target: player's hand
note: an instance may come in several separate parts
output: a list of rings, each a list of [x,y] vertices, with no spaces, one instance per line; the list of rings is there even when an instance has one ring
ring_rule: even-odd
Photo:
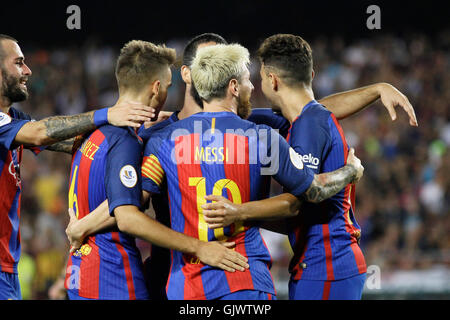
[[[146,121],[151,121],[151,119],[155,117],[155,109],[151,107],[137,102],[129,101],[124,101],[113,106],[108,109],[108,121],[111,125],[118,126],[128,126],[138,128]]]
[[[70,207],[68,210],[70,220],[68,225],[65,231],[70,244],[70,253],[72,253],[79,249],[83,243],[84,237],[83,233],[79,230],[78,225],[79,221],[76,217],[74,210]]]
[[[353,183],[357,183],[361,178],[363,176],[364,168],[361,163],[360,159],[355,156],[354,152],[354,148],[351,148],[348,155],[347,160],[347,165],[351,165],[354,166],[357,171],[357,173],[355,179],[351,182]]]
[[[378,89],[380,96],[381,101],[390,114],[392,121],[396,121],[397,115],[395,109],[396,106],[401,106],[408,115],[409,119],[410,126],[418,126],[418,124],[415,113],[414,109],[406,96],[403,94],[393,86],[387,83],[381,83],[378,85]]]
[[[215,241],[209,242],[199,241],[199,247],[196,253],[196,255],[202,263],[207,264],[211,266],[220,268],[226,271],[232,272],[239,271],[244,271],[249,268],[248,259],[237,252],[233,250],[229,249],[235,246],[235,242],[219,242]]]
[[[58,278],[54,284],[50,287],[48,291],[48,295],[50,300],[64,300],[65,298],[65,294],[66,290],[64,286],[64,278]]]
[[[145,129],[147,129],[161,122],[166,120],[172,116],[173,112],[164,111],[160,111],[156,120],[152,121],[146,121],[144,124]]]
[[[202,206],[204,218],[205,222],[208,224],[208,228],[214,229],[228,226],[233,223],[237,221],[241,215],[240,210],[240,205],[232,203],[231,201],[222,196],[214,195],[209,195],[204,197],[208,201],[215,201],[212,203],[207,203]]]

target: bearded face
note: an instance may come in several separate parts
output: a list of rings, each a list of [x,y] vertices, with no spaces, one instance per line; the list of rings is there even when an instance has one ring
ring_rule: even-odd
[[[16,77],[7,73],[7,71],[2,68],[1,69],[2,78],[1,95],[7,98],[12,102],[10,103],[25,101],[28,97],[28,92],[27,88],[25,84],[28,79],[28,76],[20,76]]]
[[[252,106],[250,101],[251,95],[246,93],[240,93],[239,96],[237,111],[238,116],[239,116],[243,119],[247,119],[250,115]]]

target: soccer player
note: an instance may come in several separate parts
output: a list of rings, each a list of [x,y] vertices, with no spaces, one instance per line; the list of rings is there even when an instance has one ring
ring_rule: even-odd
[[[36,153],[42,150],[34,147],[47,145],[73,137],[95,129],[98,126],[108,123],[121,126],[127,125],[137,127],[154,116],[153,109],[138,104],[134,105],[127,103],[118,104],[114,107],[72,116],[62,116],[46,118],[40,121],[31,121],[31,117],[12,107],[13,103],[22,101],[28,98],[27,82],[32,73],[26,64],[24,56],[16,40],[8,35],[0,35],[0,191],[2,195],[0,199],[0,299],[21,299],[20,287],[17,272],[17,266],[20,256],[20,236],[19,229],[20,207],[20,200],[22,188],[20,174],[20,165],[24,146]]]
[[[397,104],[401,105],[410,116],[410,123],[416,123],[414,111],[408,101],[398,90],[387,84],[378,84],[334,95],[318,101],[325,104],[341,119],[357,112],[380,98],[392,116],[396,116],[394,108]],[[190,40],[183,51],[183,64],[180,71],[186,86],[183,108],[172,114],[169,119],[148,129],[141,127],[139,131],[140,137],[146,142],[154,133],[179,120],[186,118],[191,115],[202,111],[203,102],[191,84],[190,67],[195,56],[197,49],[206,46],[218,44],[227,44],[226,40],[219,35],[212,33],[206,33],[197,36]],[[151,256],[144,262],[144,269],[147,280],[150,299],[167,299],[165,289],[170,266],[170,251],[152,244]],[[259,108],[253,110],[248,120],[260,124],[266,124],[278,130],[283,136],[287,135],[290,124],[283,116],[268,109]],[[170,227],[170,216],[166,182],[164,179],[160,188],[166,190],[152,196],[152,203],[155,210],[157,220]],[[91,227],[82,220],[72,220],[68,227],[67,232],[72,245],[77,248],[81,245],[83,238],[87,236]]]
[[[148,295],[142,273],[142,260],[134,238],[135,236],[156,244],[196,256],[200,261],[232,271],[239,268],[234,262],[246,266],[246,259],[239,254],[215,242],[203,242],[174,231],[160,224],[140,211],[142,190],[141,183],[142,143],[135,131],[130,128],[119,128],[106,125],[101,127],[85,138],[73,157],[69,195],[69,207],[81,219],[107,200],[109,213],[115,217],[117,228],[111,228],[90,236],[82,247],[71,255],[67,266],[66,286],[70,299],[147,299]],[[171,67],[176,57],[175,50],[143,41],[131,41],[123,47],[117,62],[116,73],[119,90],[119,101],[130,99],[154,106],[157,110],[161,108],[167,98],[167,90],[171,83]]]
[[[319,204],[303,203],[296,219],[290,221],[289,238],[294,254],[289,269],[291,276],[289,287],[289,299],[360,299],[366,275],[365,259],[359,246],[361,231],[354,214],[355,184],[348,184],[334,196]],[[343,131],[335,116],[315,100],[311,85],[314,76],[312,54],[309,44],[299,36],[280,34],[267,38],[257,50],[261,63],[262,91],[275,108],[280,108],[283,115],[291,124],[287,140],[293,149],[300,153],[305,164],[316,173],[329,172],[345,165],[348,159],[349,148],[345,139]],[[206,198],[218,203],[205,205],[205,219],[211,228],[222,227],[226,225],[251,219],[270,218],[297,215],[300,204],[299,200],[286,193],[281,196],[255,203],[248,203],[240,208],[225,199],[213,196]]]
[[[241,273],[228,273],[205,265],[192,256],[173,251],[171,270],[167,285],[168,299],[270,299],[276,296],[270,272],[271,259],[258,228],[239,224],[215,231],[208,229],[203,217],[201,205],[207,202],[204,198],[211,191],[215,194],[226,194],[237,203],[264,198],[267,194],[267,180],[272,176],[297,196],[303,194],[310,200],[315,201],[331,196],[340,187],[362,175],[362,167],[356,157],[354,163],[326,176],[313,176],[309,170],[303,170],[302,161],[281,136],[266,126],[258,126],[240,118],[246,118],[251,110],[249,101],[253,87],[249,79],[249,52],[240,45],[218,45],[199,48],[191,68],[191,75],[194,85],[203,101],[204,111],[174,123],[153,135],[145,149],[142,169],[144,190],[158,194],[163,179],[167,179],[172,228],[203,241],[221,240],[236,242],[236,251],[247,257],[250,268]],[[264,156],[271,154],[271,161],[265,161]]]

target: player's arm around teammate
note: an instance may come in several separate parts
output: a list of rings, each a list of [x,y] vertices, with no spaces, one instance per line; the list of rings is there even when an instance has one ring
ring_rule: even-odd
[[[397,119],[397,114],[394,107],[400,106],[407,114],[409,118],[409,122],[411,126],[418,126],[418,124],[414,109],[406,96],[389,83],[377,83],[368,86],[334,94],[318,100],[319,103],[325,106],[335,115],[338,120],[346,118],[362,110],[375,102],[379,99],[387,110],[393,122]]]
[[[348,161],[346,166],[333,172],[325,173],[314,175],[314,179],[310,186],[299,199],[291,194],[286,193],[273,197],[267,199],[239,204],[235,204],[221,196],[209,195],[204,198],[209,201],[215,201],[212,203],[207,203],[202,206],[205,221],[211,229],[220,228],[224,227],[236,222],[258,219],[266,219],[285,218],[294,216],[298,214],[302,200],[317,203],[322,201],[336,194],[349,183],[356,183],[361,179],[364,169],[360,161],[354,154],[354,149],[352,148],[349,153]],[[353,176],[345,171],[352,171],[356,172]]]
[[[84,238],[88,236],[110,227],[116,226],[122,231],[152,243],[156,245],[196,256],[204,263],[232,272],[236,270],[243,271],[248,268],[247,259],[235,251],[229,249],[235,244],[231,242],[224,243],[212,242],[204,242],[184,235],[164,226],[146,215],[134,206],[122,206],[115,209],[114,212],[115,217],[110,216],[107,200],[88,215],[78,221],[72,209],[69,209],[70,222],[66,230],[67,235],[71,244],[71,252],[73,252],[81,246]],[[144,190],[144,202],[149,199],[150,194]]]
[[[397,113],[395,109],[398,105],[407,113],[409,120],[410,126],[418,126],[418,124],[414,109],[406,96],[396,88],[388,83],[377,83],[371,85],[343,92],[336,93],[318,100],[319,103],[323,105],[336,116],[338,120],[347,118],[356,114],[367,107],[372,105],[379,100],[387,110],[393,122],[397,119]],[[270,108],[254,108],[248,120],[260,124],[264,124],[268,125],[274,129],[278,129],[281,135],[286,136],[291,125],[289,121],[283,117],[282,113],[275,112]]]
[[[100,126],[108,123],[115,126],[128,126],[138,128],[142,125],[142,123],[149,120],[155,116],[154,109],[139,103],[127,102],[123,102],[110,108],[106,108],[77,115],[69,116],[58,116],[46,118],[42,120],[29,122],[24,125],[17,133],[14,143],[18,144],[39,146],[52,144],[58,141],[63,141],[93,130]],[[70,143],[66,143],[67,147],[71,149]]]

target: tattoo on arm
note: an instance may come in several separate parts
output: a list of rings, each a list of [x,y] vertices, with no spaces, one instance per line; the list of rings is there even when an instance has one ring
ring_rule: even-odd
[[[54,151],[57,152],[61,152],[65,153],[72,154],[72,152],[74,144],[76,138],[73,138],[66,140],[59,142],[58,142],[47,147],[46,150]]]
[[[357,171],[355,167],[351,165],[347,165],[332,172],[325,173],[313,176],[315,177],[311,185],[308,189],[302,196],[305,201],[316,203],[320,202],[334,195],[344,188],[348,184],[352,182],[355,178],[357,174]]]
[[[71,138],[77,135],[87,132],[96,128],[93,117],[94,111],[72,116],[57,116],[42,120],[46,128],[46,133],[48,137],[57,141],[66,140]]]

